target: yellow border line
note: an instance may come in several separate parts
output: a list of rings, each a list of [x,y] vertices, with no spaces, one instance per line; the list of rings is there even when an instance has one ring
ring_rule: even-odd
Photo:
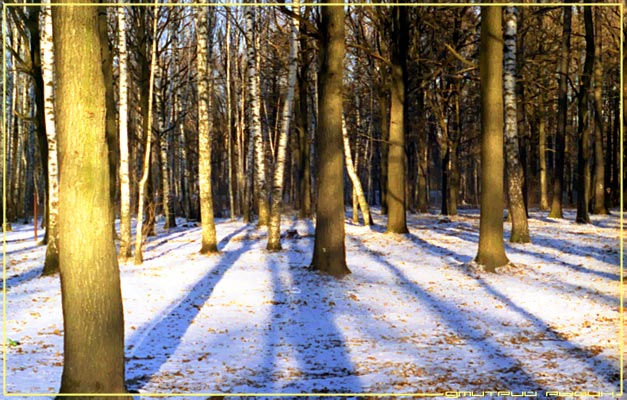
[[[624,135],[623,84],[624,3],[515,3],[395,3],[394,5],[418,7],[512,6],[519,7],[561,7],[572,6],[619,7],[620,11],[619,71],[620,89],[619,94],[620,146],[619,150],[620,194],[619,227],[620,268],[619,339],[620,362],[619,375],[620,383],[618,396],[622,396],[624,392],[624,284],[623,257],[624,253],[623,192],[623,142]],[[55,396],[61,393],[7,393],[7,336],[6,259],[6,233],[4,229],[6,221],[6,148],[7,141],[6,90],[6,42],[7,30],[6,11],[7,7],[54,6],[103,6],[115,8],[122,7],[154,7],[156,4],[144,3],[104,4],[82,3],[55,3],[51,4],[35,3],[2,3],[2,47],[3,71],[2,117],[3,137],[3,167],[2,179],[3,185],[2,212],[3,242],[3,345],[3,395],[8,397],[27,396],[32,397]],[[222,396],[261,396],[284,397],[305,397],[313,395],[321,397],[347,397],[354,396],[369,397],[388,396],[403,397],[416,396],[429,397],[444,396],[445,393],[288,393],[159,393],[66,393],[62,395],[68,397],[91,396],[110,397],[124,395],[134,397],[169,397],[180,396],[189,397]],[[209,6],[219,7],[286,6],[286,3],[169,3],[157,5],[161,7],[186,7]],[[355,6],[359,7],[390,6],[390,3],[300,3],[299,6]]]

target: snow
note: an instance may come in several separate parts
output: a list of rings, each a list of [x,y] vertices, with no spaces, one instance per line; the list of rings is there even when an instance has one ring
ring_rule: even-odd
[[[434,214],[408,215],[409,235],[385,234],[385,218],[374,212],[376,225],[372,229],[346,222],[347,263],[353,273],[340,281],[308,269],[314,241],[314,223],[284,216],[282,230],[297,229],[297,237],[282,239],[283,252],[271,253],[265,250],[267,232],[242,222],[217,219],[220,255],[200,256],[200,227],[177,227],[165,232],[159,223],[158,234],[145,245],[144,264],[120,263],[126,332],[126,378],[130,389],[145,393],[205,394],[230,393],[280,394],[313,393],[448,393],[502,391],[516,393],[536,391],[541,398],[549,391],[588,392],[619,393],[620,316],[619,219],[616,212],[609,216],[592,216],[592,225],[574,224],[575,211],[567,209],[564,220],[547,219],[545,212],[533,211],[529,220],[533,244],[505,244],[511,265],[489,275],[471,261],[477,253],[479,211],[465,209],[448,221]],[[7,393],[56,393],[62,373],[63,328],[58,277],[40,277],[46,248],[35,244],[31,225],[13,224],[14,231],[6,234],[7,337],[20,343],[7,347]],[[506,238],[511,226],[505,222]]]

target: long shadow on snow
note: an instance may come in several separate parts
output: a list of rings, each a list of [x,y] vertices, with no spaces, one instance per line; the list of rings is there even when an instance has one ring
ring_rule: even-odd
[[[375,261],[387,268],[400,280],[402,289],[422,303],[428,305],[429,309],[435,311],[449,327],[456,331],[460,336],[485,355],[482,359],[492,365],[491,374],[499,376],[502,387],[494,388],[481,387],[477,389],[525,391],[534,390],[540,392],[544,391],[542,385],[534,380],[534,378],[525,371],[518,360],[503,353],[500,345],[479,329],[472,326],[468,321],[475,321],[480,317],[466,311],[460,312],[459,308],[451,301],[436,297],[409,279],[402,271],[382,257],[375,256]],[[351,238],[355,245],[365,251],[371,250],[358,239]],[[469,351],[461,356],[465,359],[472,360],[478,357],[475,353]],[[432,252],[438,256],[443,249],[439,248],[439,251]],[[503,374],[516,374],[506,378]],[[496,354],[496,359],[489,357]],[[473,388],[459,388],[469,390]]]
[[[582,360],[594,370],[598,366],[610,372],[612,380],[617,380],[619,372],[616,366],[612,365],[609,361],[571,342],[563,335],[552,328],[545,322],[532,313],[515,304],[511,299],[493,287],[481,277],[473,277],[466,269],[461,269],[463,273],[470,277],[475,279],[487,293],[497,298],[504,303],[511,309],[532,323],[538,332],[546,332],[550,339],[557,341],[563,344],[563,349],[572,356]],[[405,236],[421,248],[431,254],[439,257],[445,249],[441,247],[427,242],[412,234]],[[461,261],[467,259],[467,256],[458,256],[453,258]],[[417,286],[412,282],[408,282],[412,285]],[[384,262],[394,268],[390,263]]]
[[[272,349],[261,368],[269,374],[269,381],[273,382],[287,374],[287,381],[280,393],[360,393],[362,388],[359,378],[355,374],[355,368],[351,361],[345,341],[334,320],[330,303],[335,297],[327,287],[341,282],[333,278],[301,267],[310,261],[311,251],[303,253],[292,251],[297,243],[284,238],[282,242],[288,256],[287,266],[279,264],[276,260],[270,259],[270,265],[274,296],[272,315],[273,319],[266,345]],[[289,354],[291,350],[296,359],[298,370],[277,371],[276,359],[283,350]],[[282,282],[280,270],[287,269],[292,286],[288,287]],[[289,304],[292,311],[289,315],[281,315],[279,306]],[[307,221],[309,232],[313,230],[311,221]]]
[[[550,263],[562,265],[575,271],[594,275],[614,281],[619,281],[619,275],[614,273],[602,271],[580,265],[570,263],[552,255],[539,252],[531,249],[527,246],[523,249],[511,246],[509,242],[505,242],[506,249],[506,253],[510,254],[515,253],[535,257]],[[455,230],[453,226],[439,229],[443,233],[449,233],[453,236],[478,246],[479,236],[478,232],[472,232]],[[457,256],[449,254],[454,251],[441,247],[437,247],[444,252],[441,254],[452,256],[459,261],[463,263],[470,261],[468,256]],[[553,248],[545,244],[542,240],[538,243],[532,238],[533,244],[541,247]],[[588,254],[576,252],[563,252],[567,255],[580,256],[585,256]],[[430,245],[432,245],[414,235],[412,235],[414,242],[418,241]],[[567,248],[571,249],[575,247],[568,242],[564,244],[570,244]],[[561,251],[562,249],[555,247],[556,250]],[[607,263],[607,259],[603,261]]]
[[[151,322],[146,324],[142,335],[140,328],[135,335],[143,336],[132,350],[133,356],[127,359],[126,367],[127,385],[130,390],[141,388],[154,376],[176,350],[180,344],[184,335],[204,304],[208,300],[216,286],[228,270],[237,260],[244,253],[251,247],[250,241],[245,241],[241,247],[214,257],[221,257],[216,265],[191,287],[186,296],[182,298],[169,308],[166,315],[162,317],[157,316]],[[243,226],[220,240],[217,247],[222,250],[232,238],[251,226]],[[146,364],[145,360],[150,360]]]
[[[16,275],[9,277],[6,281],[6,286],[7,290],[19,285],[27,282],[36,278],[40,277],[42,272],[42,266],[37,266],[28,270]]]

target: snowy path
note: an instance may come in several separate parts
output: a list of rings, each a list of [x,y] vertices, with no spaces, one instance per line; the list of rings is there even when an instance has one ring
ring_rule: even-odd
[[[617,216],[592,216],[593,226],[574,225],[574,211],[566,212],[567,221],[551,220],[534,211],[530,223],[533,245],[506,245],[507,254],[514,265],[496,274],[479,273],[471,262],[478,248],[478,211],[462,210],[461,215],[443,223],[437,215],[409,215],[410,235],[385,235],[384,221],[376,214],[374,230],[347,223],[347,262],[353,274],[340,282],[307,270],[313,244],[313,224],[285,219],[282,228],[298,229],[298,238],[283,239],[284,252],[270,254],[265,250],[266,233],[236,221],[217,220],[220,254],[206,257],[197,253],[200,246],[200,228],[176,228],[168,232],[162,231],[145,246],[145,265],[121,264],[126,329],[127,379],[130,388],[145,393],[303,393],[319,392],[368,393],[443,393],[447,391],[539,391],[619,391],[619,220]],[[62,323],[58,277],[38,278],[46,248],[33,245],[32,226],[14,225],[15,232],[7,233],[7,336],[20,344],[9,347],[7,363],[7,390],[12,393],[53,393],[58,389],[62,368]]]

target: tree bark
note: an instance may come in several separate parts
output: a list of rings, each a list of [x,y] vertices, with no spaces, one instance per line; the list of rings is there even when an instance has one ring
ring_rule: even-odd
[[[119,255],[124,260],[128,259],[131,255],[131,222],[130,199],[129,154],[128,127],[128,56],[126,42],[126,9],[120,6],[117,10],[118,32],[118,44],[119,84],[119,132],[120,166],[120,246]]]
[[[503,59],[503,44],[501,6],[483,6],[481,11],[480,73],[481,91],[481,189],[480,230],[478,254],[475,260],[478,264],[483,265],[487,271],[494,272],[497,267],[506,265],[509,261],[505,253],[503,239],[503,172],[504,168],[503,151],[503,83],[502,79]]]
[[[288,142],[293,109],[298,61],[297,55],[298,51],[298,31],[299,21],[294,17],[291,21],[291,28],[289,58],[289,67],[286,97],[283,106],[281,128],[273,178],[271,212],[269,224],[267,249],[271,251],[277,251],[281,250],[280,236],[280,223],[282,203],[284,175]],[[293,12],[298,15],[300,10],[297,2],[292,7]]]
[[[342,6],[321,6],[319,65],[318,114],[316,149],[318,158],[316,164],[318,183],[315,237],[313,257],[311,264],[312,268],[337,277],[341,277],[350,273],[346,263],[344,217],[345,219],[344,200],[344,186],[342,144],[342,111],[343,77],[345,46],[344,10]]]
[[[596,20],[594,23],[594,36],[596,36],[594,50],[594,185],[593,214],[610,214],[606,206],[608,194],[606,190],[606,181],[605,164],[603,146],[603,132],[604,128],[603,109],[603,73],[602,44],[601,35],[602,31],[601,20],[599,16],[600,9],[596,8]],[[609,158],[609,150],[607,153]]]
[[[54,93],[54,76],[53,69],[54,63],[51,6],[42,6],[43,22],[41,29],[41,47],[42,75],[45,113],[45,119],[48,150],[48,175],[49,189],[47,198],[48,202],[48,236],[45,260],[42,275],[51,275],[59,272],[58,231],[57,227],[58,221],[58,167],[57,136],[55,126]],[[51,0],[44,0],[43,4],[49,4]]]
[[[212,138],[212,119],[211,98],[212,94],[209,90],[208,74],[208,58],[211,52],[208,45],[208,38],[211,33],[208,29],[208,8],[202,6],[197,9],[197,59],[198,81],[198,132],[199,164],[198,168],[202,232],[202,240],[200,252],[202,254],[218,252],[214,216],[211,176]]]
[[[387,192],[386,197],[388,213],[387,233],[408,233],[406,222],[406,197],[405,192],[407,159],[406,161],[405,142],[406,125],[405,116],[407,80],[407,59],[409,35],[409,27],[407,17],[407,7],[401,6],[394,6],[393,11],[392,31],[393,43],[392,47],[391,84],[390,95],[391,99],[389,136]]]
[[[505,10],[505,35],[504,86],[505,120],[505,142],[507,177],[507,189],[509,201],[509,207],[512,224],[510,242],[517,243],[530,243],[530,238],[526,210],[523,193],[523,169],[520,163],[516,94],[516,47],[517,25],[517,11],[515,7],[508,6]]]
[[[591,7],[584,7],[584,24],[585,26],[586,52],[583,71],[580,80],[579,92],[577,96],[578,100],[578,125],[577,129],[578,137],[578,165],[577,188],[577,210],[576,223],[590,223],[588,204],[588,199],[590,176],[589,154],[590,152],[590,131],[589,116],[590,112],[589,105],[589,92],[591,88],[591,78],[594,60],[595,42]]]
[[[550,218],[563,218],[562,204],[564,181],[564,169],[565,143],[567,120],[567,114],[568,102],[567,98],[568,90],[568,69],[570,54],[570,41],[571,31],[572,9],[571,5],[563,8],[563,12],[564,18],[562,40],[560,54],[558,101],[557,129],[555,137],[555,165],[553,183],[553,192],[551,208],[549,215]]]
[[[58,129],[60,158],[59,223],[59,243],[62,301],[64,324],[64,363],[60,393],[119,393],[119,399],[131,399],[125,394],[124,367],[124,322],[118,263],[110,221],[113,213],[109,189],[110,182],[105,120],[106,111],[105,82],[101,67],[100,40],[98,29],[98,7],[53,7],[54,42],[57,78]]]

